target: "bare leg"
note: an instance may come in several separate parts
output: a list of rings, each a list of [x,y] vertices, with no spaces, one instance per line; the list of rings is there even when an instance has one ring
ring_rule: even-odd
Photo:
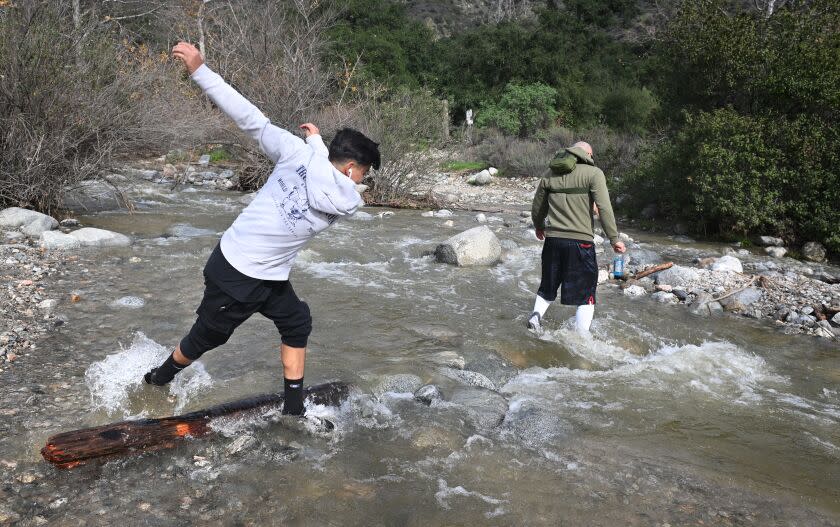
[[[177,345],[173,354],[173,357],[177,363],[183,366],[189,366],[193,361],[185,357],[182,353],[180,348],[180,344]]]
[[[303,378],[304,374],[305,354],[306,348],[295,348],[282,343],[281,348],[281,358],[284,369],[284,377],[287,379],[299,379]]]

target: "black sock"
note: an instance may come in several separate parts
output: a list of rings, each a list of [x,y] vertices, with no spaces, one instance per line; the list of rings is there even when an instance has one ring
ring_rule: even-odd
[[[284,389],[285,399],[282,413],[289,415],[304,415],[303,392],[303,378],[296,380],[292,380],[284,378]]]
[[[144,379],[146,383],[162,386],[171,382],[175,375],[186,367],[186,365],[182,365],[176,362],[174,358],[174,354],[171,354],[164,363],[145,374]]]

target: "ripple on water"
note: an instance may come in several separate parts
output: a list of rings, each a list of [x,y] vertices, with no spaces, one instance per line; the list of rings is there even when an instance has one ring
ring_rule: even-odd
[[[91,404],[94,410],[104,410],[110,415],[121,415],[126,418],[131,417],[130,405],[132,394],[144,386],[143,375],[152,368],[157,366],[167,358],[171,351],[138,332],[129,347],[108,356],[103,360],[95,362],[88,367],[85,374],[86,383],[91,394]],[[180,413],[189,400],[211,384],[211,378],[199,361],[176,377],[169,387],[169,394],[175,397],[176,403],[173,412]]]

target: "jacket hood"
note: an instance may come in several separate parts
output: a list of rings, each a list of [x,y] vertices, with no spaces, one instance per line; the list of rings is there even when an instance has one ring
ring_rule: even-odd
[[[337,171],[327,159],[318,160],[319,166],[314,170],[310,170],[306,181],[307,197],[312,208],[323,213],[340,216],[353,215],[363,204],[362,198],[356,190],[356,185],[350,178]]]
[[[594,161],[590,155],[580,147],[570,147],[565,149],[568,152],[572,154],[584,163],[594,166],[595,165]]]

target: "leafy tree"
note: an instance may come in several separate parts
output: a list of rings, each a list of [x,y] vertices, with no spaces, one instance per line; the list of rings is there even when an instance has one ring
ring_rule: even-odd
[[[476,120],[477,126],[494,126],[511,135],[527,136],[551,124],[560,114],[555,108],[557,97],[557,90],[542,83],[523,85],[512,83],[508,84],[499,101],[484,104],[478,114]]]

